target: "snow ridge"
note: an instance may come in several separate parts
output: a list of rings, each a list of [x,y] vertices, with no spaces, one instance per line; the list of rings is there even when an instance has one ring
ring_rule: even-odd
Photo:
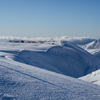
[[[62,45],[54,46],[53,46],[44,51],[38,51],[24,50],[20,51],[19,54],[14,57],[14,60],[17,61],[31,65],[48,70],[53,71],[58,73],[62,73],[62,74],[74,77],[80,77],[92,72],[93,71],[94,71],[100,68],[100,60],[83,49],[71,43],[64,41],[60,44]],[[73,71],[74,69],[74,73]]]

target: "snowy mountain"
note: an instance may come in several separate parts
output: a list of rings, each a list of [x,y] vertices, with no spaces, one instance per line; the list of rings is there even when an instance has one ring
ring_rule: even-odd
[[[11,59],[12,59],[19,62],[26,63],[26,64],[34,66],[48,70],[62,74],[74,77],[76,78],[79,77],[86,75],[89,73],[93,72],[91,71],[97,71],[95,70],[100,69],[100,60],[98,59],[94,56],[89,53],[81,48],[71,43],[64,41],[61,44],[57,43],[60,45],[56,45],[40,44],[29,44],[27,43],[23,44],[19,43],[15,44],[14,43],[2,44],[6,46],[4,49],[2,46],[1,50],[3,53],[7,53],[11,54],[5,57]],[[10,47],[12,48],[9,48]]]
[[[82,47],[85,49],[99,49],[100,47],[100,39],[96,40],[90,43],[85,45],[85,46]]]
[[[95,56],[100,59],[100,39],[98,40],[96,40],[82,47],[83,49],[87,50],[87,51]]]
[[[90,53],[94,55],[95,56],[100,59],[100,39],[99,39],[97,40],[96,40],[90,43],[83,46],[82,48],[86,50]]]
[[[96,40],[82,47],[85,49],[94,56],[100,59],[100,39]],[[83,79],[82,80],[90,82],[96,84],[100,85],[100,68],[99,70],[91,72],[91,73],[85,76],[79,78],[79,79]]]
[[[67,38],[63,39],[65,38],[61,39],[64,40],[68,41],[77,45],[84,45],[94,41],[95,40],[97,39],[85,37],[68,37],[70,38],[65,39]]]

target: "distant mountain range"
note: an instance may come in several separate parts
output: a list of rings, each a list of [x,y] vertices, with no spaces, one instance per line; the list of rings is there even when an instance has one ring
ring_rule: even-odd
[[[90,43],[85,45],[85,46],[82,47],[85,49],[99,49],[100,47],[100,39],[96,40]]]
[[[0,42],[4,41],[8,41],[6,42],[10,41],[14,42],[12,41],[20,41],[18,42],[24,41],[25,43],[29,41],[52,41],[50,42],[55,41],[59,41],[63,40],[68,41],[77,45],[84,45],[93,41],[97,39],[93,38],[85,37],[71,37],[65,36],[50,38],[52,37],[35,37],[37,38],[33,37],[35,38],[29,37],[30,38],[26,37],[22,37],[24,38],[20,37],[6,36],[0,36]]]

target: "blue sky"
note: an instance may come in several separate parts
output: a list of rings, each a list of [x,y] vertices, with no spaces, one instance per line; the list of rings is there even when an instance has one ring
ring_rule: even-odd
[[[0,0],[0,36],[2,35],[4,36],[5,35],[26,37],[42,37],[69,36],[75,36],[96,37],[100,37],[100,0]]]

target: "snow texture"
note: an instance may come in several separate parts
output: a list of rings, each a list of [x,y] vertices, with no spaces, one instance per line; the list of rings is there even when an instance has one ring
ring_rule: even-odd
[[[52,72],[31,66],[6,59],[7,58],[1,58],[0,61],[0,100],[100,100],[100,87],[96,85],[95,85],[85,82],[66,76]]]
[[[100,86],[96,85],[77,79],[67,76],[63,75],[62,73],[67,70],[68,73],[73,76],[77,77],[83,75],[82,69],[83,71],[87,73],[99,69],[99,60],[92,55],[86,51],[75,45],[65,41],[62,42],[62,43],[58,45],[44,44],[39,44],[17,43],[1,42],[0,45],[0,100],[100,100]],[[33,65],[33,64],[40,65],[38,66]],[[53,71],[48,71],[49,69]],[[43,66],[45,67],[43,70]],[[78,74],[76,72],[77,70]]]

